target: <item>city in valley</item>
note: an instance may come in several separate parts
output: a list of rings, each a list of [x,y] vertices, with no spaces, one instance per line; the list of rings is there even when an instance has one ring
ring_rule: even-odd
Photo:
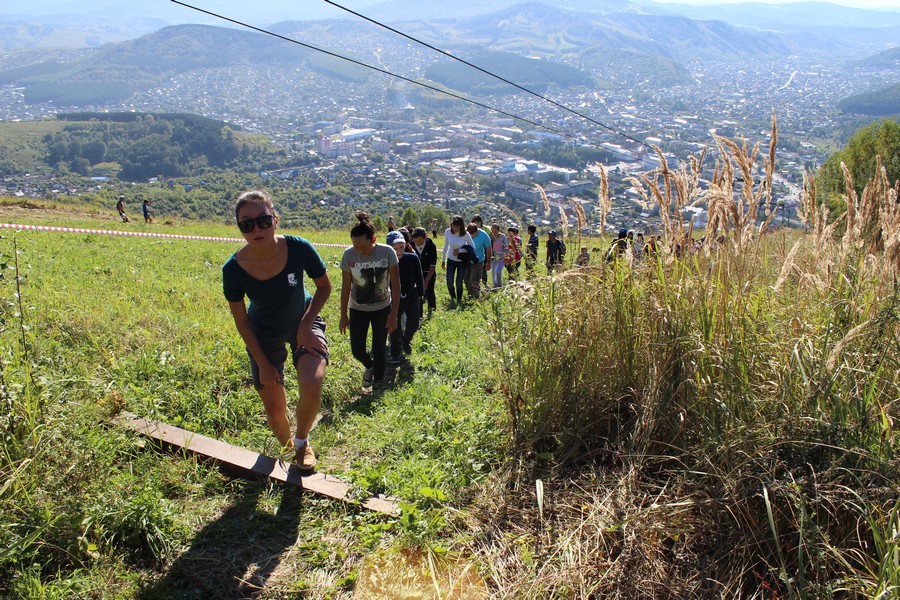
[[[264,135],[285,154],[277,168],[247,166],[266,182],[315,182],[318,186],[348,183],[357,194],[370,195],[375,188],[385,200],[381,210],[401,212],[407,202],[430,202],[444,209],[479,203],[507,221],[518,215],[539,225],[578,224],[571,204],[580,203],[587,218],[585,234],[599,231],[597,196],[600,169],[607,171],[612,208],[605,227],[652,228],[657,209],[644,203],[633,177],[658,169],[662,157],[670,169],[689,168],[688,158],[704,156],[700,188],[719,163],[716,135],[761,147],[760,176],[776,118],[778,135],[773,198],[781,214],[775,224],[797,225],[796,212],[805,173],[813,171],[859,127],[880,117],[840,109],[841,100],[896,84],[900,60],[872,60],[888,48],[893,25],[863,36],[855,29],[838,43],[816,40],[790,43],[759,27],[728,26],[704,49],[698,40],[653,40],[627,48],[574,43],[577,52],[545,39],[528,47],[526,34],[504,30],[501,17],[530,19],[529,28],[573,18],[555,8],[543,13],[526,4],[498,14],[492,52],[506,39],[509,50],[539,67],[551,63],[583,72],[588,80],[563,85],[552,78],[531,94],[498,81],[461,90],[440,81],[434,65],[452,61],[429,48],[350,19],[296,23],[286,36],[382,70],[353,65],[343,72],[338,59],[314,60],[312,50],[301,62],[240,60],[173,70],[115,100],[73,105],[30,97],[29,84],[9,75],[39,59],[75,65],[108,46],[91,49],[8,48],[0,60],[0,122],[47,120],[62,112],[194,113],[223,121],[244,133]],[[0,173],[0,194],[44,198],[118,186],[116,178],[96,177],[62,183],[52,171]],[[701,229],[708,218],[701,198],[681,216]],[[416,189],[397,184],[415,168],[429,175]],[[744,49],[722,48],[729,31],[741,32]],[[458,48],[461,40],[434,33],[428,42]],[[671,16],[675,24],[710,23]],[[428,30],[420,23],[404,25],[410,31]],[[471,44],[454,55],[472,56]],[[893,21],[900,23],[900,13],[886,13]],[[292,51],[289,41],[271,40]]]

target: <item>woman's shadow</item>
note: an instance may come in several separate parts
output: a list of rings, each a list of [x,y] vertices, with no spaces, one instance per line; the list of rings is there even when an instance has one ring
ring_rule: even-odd
[[[137,597],[143,600],[157,600],[177,598],[220,599],[240,599],[257,595],[265,588],[284,555],[296,542],[300,520],[301,490],[291,485],[282,485],[279,505],[274,512],[263,510],[259,505],[268,484],[258,481],[242,483],[243,488],[232,504],[214,521],[206,525],[194,538],[189,548],[174,561],[163,578],[144,589]]]

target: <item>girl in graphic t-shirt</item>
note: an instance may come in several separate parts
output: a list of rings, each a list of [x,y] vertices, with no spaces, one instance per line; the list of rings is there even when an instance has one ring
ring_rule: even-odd
[[[240,195],[235,207],[237,224],[246,242],[223,266],[223,289],[238,331],[246,346],[254,385],[265,407],[268,424],[283,447],[294,448],[296,464],[303,470],[313,470],[316,458],[307,439],[319,409],[322,386],[329,357],[324,322],[319,315],[331,292],[331,284],[323,261],[311,243],[301,237],[276,235],[278,217],[271,199],[262,191],[251,191]],[[287,402],[284,385],[284,363],[288,355],[284,344],[290,346],[292,362],[297,371],[300,395],[296,407],[296,434],[292,437],[286,413]],[[303,285],[304,274],[314,282],[315,292],[311,297]],[[245,305],[245,297],[250,299],[249,308]]]
[[[393,247],[376,243],[375,228],[366,213],[361,212],[356,215],[359,221],[349,232],[353,246],[345,250],[341,262],[342,277],[340,330],[343,335],[349,327],[352,355],[364,365],[363,388],[371,388],[375,382],[383,382],[385,373],[387,336],[396,328],[400,299],[399,261]],[[371,325],[372,332],[372,346],[371,355],[367,347],[368,332]]]

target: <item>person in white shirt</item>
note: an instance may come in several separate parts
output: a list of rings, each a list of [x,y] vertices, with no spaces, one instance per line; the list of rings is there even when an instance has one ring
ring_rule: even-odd
[[[466,230],[466,225],[464,219],[458,215],[452,218],[449,228],[445,229],[442,257],[442,268],[446,268],[446,280],[451,302],[451,309],[462,303],[463,294],[463,283],[468,273],[469,259],[466,252],[461,252],[462,246],[469,246],[474,250],[474,243],[472,238]]]

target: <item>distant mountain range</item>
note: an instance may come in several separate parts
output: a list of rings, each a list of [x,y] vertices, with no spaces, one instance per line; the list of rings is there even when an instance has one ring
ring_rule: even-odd
[[[150,12],[147,3],[109,0],[4,0],[0,7],[0,48],[7,50],[24,47],[95,47],[103,43],[135,38],[167,25],[192,23],[228,26],[224,21],[173,2],[161,1],[154,3]],[[545,4],[556,10],[597,15],[629,14],[634,15],[677,16],[700,21],[715,21],[779,33],[807,32],[822,38],[829,35],[843,41],[853,27],[857,30],[853,43],[868,44],[890,44],[900,29],[900,10],[852,8],[824,2],[802,2],[774,5],[754,2],[708,5],[660,3],[649,0],[544,0]],[[518,4],[522,0],[458,0],[446,3],[421,2],[417,0],[340,0],[340,4],[376,19],[393,23],[454,20],[493,14]],[[284,21],[304,21],[355,17],[325,2],[309,0],[293,4],[268,0],[258,0],[252,3],[239,0],[218,0],[214,3],[197,2],[196,6],[261,27]],[[831,28],[838,28],[842,33],[836,36]]]
[[[370,7],[374,14],[406,13],[408,20],[395,25],[400,29],[487,68],[493,68],[532,89],[604,85],[591,79],[585,72],[628,86],[628,78],[654,80],[659,86],[687,82],[690,77],[682,62],[707,58],[744,60],[857,43],[813,29],[786,34],[758,28],[736,27],[720,20],[700,20],[674,14],[685,6],[648,3],[639,9],[624,0],[564,0],[570,11],[537,2],[504,7],[505,0],[461,0],[453,5],[457,17],[439,19],[446,9],[441,5],[429,5],[433,14],[425,19],[414,18],[425,6],[404,0],[391,0]],[[0,82],[24,86],[28,102],[52,101],[67,106],[101,105],[120,101],[134,93],[157,85],[166,78],[195,70],[238,65],[280,65],[356,82],[366,81],[367,71],[275,38],[246,30],[204,25],[169,26],[132,40],[104,45],[69,61],[49,60],[0,71]],[[353,48],[338,52],[371,62],[377,60],[409,62],[410,42],[355,17],[325,21],[282,21],[271,26],[271,31],[325,48]],[[417,67],[434,81],[461,91],[480,93],[503,93],[504,86],[432,52],[419,52]],[[900,23],[900,13],[879,13],[820,3],[804,4],[821,12],[815,21],[817,27],[841,16],[854,24],[872,23],[861,15],[873,12],[882,18],[882,27],[867,29],[870,40]],[[794,9],[765,5],[775,21],[799,15]],[[716,10],[751,20],[748,5],[730,5]],[[489,14],[466,15],[485,5],[502,7]],[[236,8],[236,2],[223,2],[224,9]],[[62,0],[55,0],[58,6],[68,5]]]

